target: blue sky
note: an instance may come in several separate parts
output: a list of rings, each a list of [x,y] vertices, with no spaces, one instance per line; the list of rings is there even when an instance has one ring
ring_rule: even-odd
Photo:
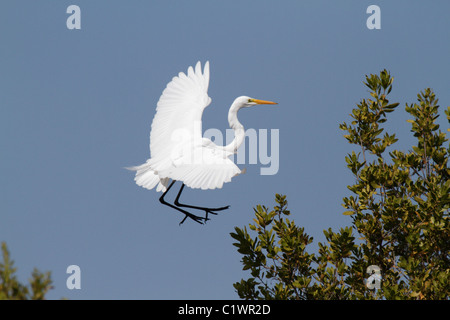
[[[443,108],[450,105],[449,58],[450,3],[446,1],[170,1],[8,1],[0,3],[0,176],[0,241],[6,241],[18,268],[20,280],[26,281],[34,267],[51,271],[55,287],[47,298],[94,299],[237,299],[232,283],[246,277],[229,233],[237,226],[243,227],[252,221],[253,207],[260,203],[272,207],[275,193],[286,194],[293,219],[315,238],[314,251],[318,241],[325,241],[321,230],[349,225],[352,219],[342,215],[342,201],[353,178],[345,165],[344,156],[353,150],[338,127],[361,99],[369,96],[363,82],[365,75],[388,69],[395,79],[390,101],[401,102],[386,124],[387,131],[396,133],[400,140],[395,146],[406,151],[413,142],[403,105],[416,101],[417,93],[427,87],[433,88]],[[185,190],[183,199],[190,203],[215,206],[232,205],[229,209],[202,226],[190,221],[179,227],[181,215],[157,202],[160,194],[138,187],[125,167],[142,163],[149,157],[149,131],[158,98],[171,78],[199,60],[211,64],[210,96],[213,102],[203,113],[203,128],[228,129],[227,111],[235,97],[245,95],[279,102],[278,106],[242,110],[238,117],[247,129],[279,129],[279,171],[275,176],[259,175],[261,164],[246,164],[247,172],[217,191]],[[73,263],[81,267],[81,290],[68,290],[66,268]],[[381,30],[368,30],[366,9],[371,3],[381,7]],[[72,3],[81,8],[81,31],[66,28],[67,8]],[[447,126],[442,109],[440,123]]]

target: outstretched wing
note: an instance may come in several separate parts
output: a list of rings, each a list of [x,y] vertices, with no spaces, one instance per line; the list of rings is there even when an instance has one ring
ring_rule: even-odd
[[[171,166],[173,158],[177,156],[175,153],[187,140],[201,143],[202,135],[201,117],[204,109],[211,103],[211,99],[207,93],[209,82],[209,62],[206,62],[202,74],[201,63],[197,62],[195,69],[189,66],[187,74],[180,72],[177,76],[172,79],[163,92],[157,104],[156,113],[152,123],[150,137],[150,149],[151,155],[150,164],[152,169],[157,172],[164,170]]]

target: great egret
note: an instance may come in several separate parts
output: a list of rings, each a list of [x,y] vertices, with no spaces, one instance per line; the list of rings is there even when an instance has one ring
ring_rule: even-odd
[[[159,200],[163,204],[177,210],[186,215],[180,224],[188,217],[201,224],[208,219],[208,214],[217,214],[217,211],[228,209],[229,206],[211,208],[189,205],[180,203],[179,199],[184,187],[207,189],[222,188],[223,184],[242,172],[228,157],[237,152],[245,137],[245,131],[243,125],[238,121],[237,112],[242,108],[264,104],[277,104],[274,102],[255,99],[245,96],[241,96],[235,99],[229,110],[228,119],[230,127],[234,130],[235,138],[231,143],[225,146],[218,146],[209,139],[202,137],[201,117],[204,109],[212,102],[207,93],[209,82],[209,64],[207,60],[202,74],[201,63],[197,62],[195,69],[190,65],[186,74],[181,72],[168,83],[157,104],[156,113],[151,126],[150,141],[150,148],[151,158],[141,165],[127,168],[136,171],[135,180],[138,185],[148,189],[156,188],[157,192],[164,192]],[[176,181],[183,182],[173,204],[166,202],[164,197]],[[205,211],[205,217],[199,217],[181,208],[187,208]]]

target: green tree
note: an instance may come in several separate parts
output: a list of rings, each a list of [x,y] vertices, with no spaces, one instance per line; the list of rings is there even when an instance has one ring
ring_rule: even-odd
[[[50,272],[42,273],[35,268],[32,273],[32,277],[29,281],[29,286],[20,283],[15,275],[17,268],[14,267],[14,261],[10,259],[10,255],[5,242],[2,242],[1,246],[3,262],[0,263],[0,300],[26,300],[30,299],[35,300],[40,300],[45,299],[45,295],[52,287],[52,282]]]
[[[234,244],[242,256],[243,269],[250,271],[251,277],[233,284],[240,298],[247,299],[449,299],[450,285],[449,257],[450,247],[449,229],[450,187],[448,161],[450,148],[443,145],[448,140],[436,122],[439,109],[438,100],[432,90],[428,88],[418,94],[417,104],[406,104],[406,112],[411,115],[412,132],[417,141],[410,151],[404,152],[397,150],[387,151],[397,140],[394,134],[383,133],[387,115],[395,110],[399,103],[390,103],[387,97],[392,89],[393,77],[384,69],[379,75],[366,76],[365,84],[370,90],[370,98],[362,100],[351,112],[351,124],[343,123],[339,126],[345,133],[344,137],[358,149],[345,157],[347,166],[355,177],[355,183],[347,187],[353,195],[343,198],[344,215],[352,217],[352,224],[335,232],[330,228],[324,231],[326,243],[318,243],[318,253],[308,253],[307,248],[314,240],[290,219],[286,196],[276,194],[274,210],[258,205],[254,210],[255,218],[253,224],[249,224],[250,231],[236,227],[231,236],[236,240]],[[376,266],[381,276],[368,273],[368,266]],[[450,123],[450,106],[445,112]]]

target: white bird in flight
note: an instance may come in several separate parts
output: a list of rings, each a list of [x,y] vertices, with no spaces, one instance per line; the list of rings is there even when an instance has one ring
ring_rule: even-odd
[[[207,222],[208,218],[208,213],[213,214],[229,208],[229,206],[211,208],[189,205],[180,203],[179,199],[185,185],[191,188],[211,189],[222,188],[223,184],[231,181],[233,177],[243,173],[228,157],[237,152],[245,137],[245,131],[243,125],[238,121],[237,112],[242,108],[264,104],[274,105],[278,103],[241,96],[236,98],[229,109],[228,118],[229,125],[234,131],[234,140],[226,146],[218,146],[209,139],[202,137],[202,124],[201,120],[203,111],[212,101],[207,92],[209,83],[209,63],[207,60],[202,74],[201,63],[197,62],[194,70],[192,66],[188,68],[187,74],[181,72],[168,83],[157,104],[156,113],[151,126],[150,139],[150,150],[151,158],[141,165],[127,168],[136,172],[135,179],[136,183],[144,188],[164,192],[159,200],[163,204],[177,210],[186,215],[180,224],[188,217],[199,223]],[[183,182],[173,204],[166,202],[164,197],[176,181]],[[205,211],[205,217],[199,217],[182,208],[187,208]]]

